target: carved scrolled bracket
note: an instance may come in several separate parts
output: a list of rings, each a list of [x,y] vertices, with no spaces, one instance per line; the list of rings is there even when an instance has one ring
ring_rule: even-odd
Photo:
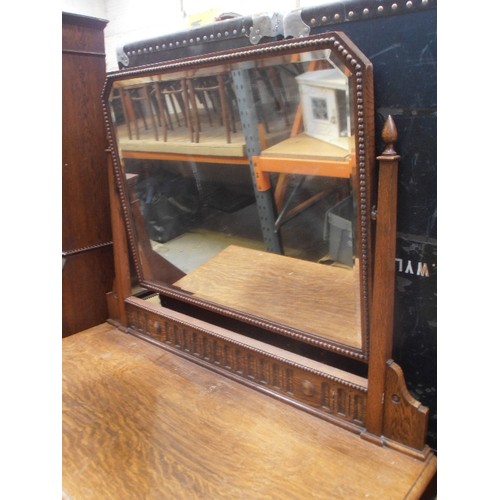
[[[421,452],[424,457],[429,450],[425,443],[427,432],[429,409],[423,405],[410,394],[406,385],[402,369],[392,360],[388,360],[386,368],[385,381],[384,414],[383,436],[395,442]]]

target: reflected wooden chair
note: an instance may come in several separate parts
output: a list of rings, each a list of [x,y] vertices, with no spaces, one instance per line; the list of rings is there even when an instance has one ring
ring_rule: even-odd
[[[159,126],[164,128],[163,140],[166,142],[168,138],[168,130],[174,131],[174,116],[177,127],[186,126],[190,132],[191,142],[193,142],[194,136],[194,131],[189,110],[190,106],[187,86],[185,78],[177,81],[159,81],[154,83],[152,87],[152,95],[158,107]]]
[[[218,126],[223,127],[225,138],[227,143],[231,143],[231,132],[236,133],[236,125],[234,109],[234,96],[230,93],[232,90],[229,80],[226,75],[220,74],[213,76],[203,77],[188,79],[187,83],[190,101],[194,134],[194,142],[198,143],[200,139],[201,126],[200,109],[198,103],[200,103],[210,127],[216,127],[215,121],[218,117]]]
[[[114,123],[118,124],[119,119],[119,115],[121,115],[126,125],[129,139],[132,139],[132,132],[130,123],[129,114],[126,107],[124,93],[122,88],[115,88],[112,93],[110,99]]]
[[[135,132],[135,139],[141,139],[140,128],[140,123],[141,121],[145,130],[149,130],[148,121],[148,117],[150,117],[149,122],[153,129],[154,135],[156,140],[159,141],[158,129],[154,112],[150,97],[148,85],[139,85],[141,86],[125,87],[123,90],[123,94],[125,103],[126,111],[128,114],[129,123],[133,123]]]

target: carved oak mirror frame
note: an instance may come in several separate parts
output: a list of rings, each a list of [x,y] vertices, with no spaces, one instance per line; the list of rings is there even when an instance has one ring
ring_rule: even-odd
[[[371,64],[347,37],[340,32],[327,37],[321,36],[300,40],[285,41],[198,58],[191,58],[160,65],[155,65],[110,74],[107,81],[105,104],[116,179],[124,212],[131,254],[140,284],[145,288],[160,293],[164,299],[169,298],[236,319],[287,337],[364,361],[368,359],[369,345],[369,298],[371,291],[371,279],[370,230],[369,213],[372,202],[374,154],[373,133],[373,85]],[[351,97],[349,119],[353,143],[349,166],[352,194],[357,211],[353,218],[356,226],[352,231],[358,235],[356,239],[356,272],[360,273],[353,292],[357,317],[355,326],[357,339],[352,343],[343,339],[319,334],[303,325],[296,326],[286,324],[286,313],[281,321],[279,317],[268,317],[239,309],[234,306],[203,298],[170,284],[184,275],[174,267],[166,265],[148,248],[141,247],[137,224],[134,220],[134,210],[127,187],[127,181],[114,128],[111,124],[111,114],[109,94],[127,83],[147,78],[153,80],[157,75],[182,74],[192,74],[206,70],[242,66],[246,62],[259,61],[259,65],[264,65],[267,58],[297,58],[316,53],[326,53],[334,64],[347,76],[346,94]],[[261,189],[262,181],[267,175],[263,170],[259,156],[261,145],[252,145],[247,137],[246,145],[247,155],[253,161],[253,175],[257,176],[257,204],[269,204],[265,187]],[[272,253],[279,244],[264,233],[264,241]],[[326,328],[331,328],[335,321],[330,319]]]
[[[127,331],[207,367],[339,425],[379,444],[389,444],[424,460],[431,452],[425,444],[428,411],[407,392],[402,371],[392,360],[392,317],[394,282],[395,224],[398,156],[391,147],[397,136],[392,118],[388,120],[383,137],[388,146],[379,160],[380,168],[377,185],[374,173],[376,162],[375,151],[372,65],[344,33],[334,32],[328,34],[275,42],[258,46],[114,72],[108,75],[103,94],[103,104],[110,145],[109,163],[116,271],[115,291],[108,302],[118,324]],[[359,279],[355,288],[359,304],[359,343],[348,343],[323,336],[269,317],[261,316],[197,295],[179,285],[187,275],[153,251],[140,220],[140,203],[137,197],[137,175],[126,172],[114,121],[112,101],[122,88],[134,82],[153,82],[157,79],[197,74],[214,76],[213,68],[230,68],[236,77],[239,69],[274,58],[295,58],[316,53],[329,55],[334,64],[347,78],[347,85],[350,131],[354,140],[348,160],[353,175],[348,176],[355,204],[353,229],[356,247],[353,251]],[[245,145],[258,204],[271,203],[266,185],[268,172],[278,172],[262,160],[265,154],[259,139],[247,136]],[[308,356],[307,350],[288,349],[288,341],[348,359],[365,367],[364,373],[353,372],[321,357]],[[142,289],[161,297],[161,305],[147,296],[132,293],[132,277],[135,273]],[[253,106],[247,108],[239,100],[240,113],[253,112]],[[277,253],[271,236],[267,242],[268,251]],[[286,342],[270,342],[271,334]],[[248,335],[249,330],[258,331],[259,335]],[[317,284],[311,281],[309,288],[314,289]]]

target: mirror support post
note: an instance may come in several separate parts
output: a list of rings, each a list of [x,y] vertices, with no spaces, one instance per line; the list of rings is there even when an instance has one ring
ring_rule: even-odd
[[[396,227],[398,162],[400,158],[392,146],[397,139],[397,131],[392,118],[389,114],[382,132],[382,137],[386,146],[381,156],[377,157],[379,164],[378,197],[376,219],[376,234],[370,335],[368,381],[367,412],[366,429],[368,434],[374,437],[382,435],[384,424],[383,420],[385,396],[385,376],[387,368],[387,361],[392,357],[392,346],[395,279]]]
[[[113,170],[113,163],[111,151],[108,150],[108,175],[110,198],[111,218],[113,241],[114,262],[115,272],[114,289],[108,297],[108,307],[111,318],[117,320],[122,328],[127,328],[127,315],[125,307],[125,299],[131,295],[131,285],[129,259],[127,239],[121,204],[114,177]]]

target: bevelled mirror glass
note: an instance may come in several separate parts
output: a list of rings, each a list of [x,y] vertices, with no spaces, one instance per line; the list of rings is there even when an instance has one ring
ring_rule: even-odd
[[[372,201],[373,134],[372,83],[371,65],[343,33],[285,41],[108,74],[104,98],[117,183],[123,206],[130,247],[141,287],[159,293],[165,306],[173,300],[286,337],[366,361],[369,340],[370,252],[370,209]]]

